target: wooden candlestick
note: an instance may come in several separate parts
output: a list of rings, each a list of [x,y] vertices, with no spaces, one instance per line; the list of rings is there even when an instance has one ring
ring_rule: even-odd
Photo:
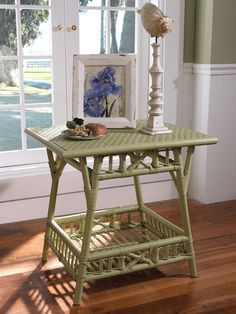
[[[163,69],[160,63],[160,44],[156,42],[152,44],[153,50],[153,64],[150,69],[149,72],[151,76],[152,83],[151,88],[152,89],[149,95],[150,97],[148,104],[150,107],[148,119],[147,124],[141,131],[142,132],[150,135],[170,133],[173,132],[166,127],[165,128],[163,121],[163,98],[162,87]]]

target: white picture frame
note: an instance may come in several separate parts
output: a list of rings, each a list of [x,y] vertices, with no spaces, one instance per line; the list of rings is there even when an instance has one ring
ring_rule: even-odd
[[[73,118],[78,117],[84,119],[85,123],[100,123],[105,125],[109,128],[136,128],[136,123],[135,119],[136,111],[136,55],[131,54],[125,55],[74,55],[73,60],[73,86],[72,109],[72,114]]]

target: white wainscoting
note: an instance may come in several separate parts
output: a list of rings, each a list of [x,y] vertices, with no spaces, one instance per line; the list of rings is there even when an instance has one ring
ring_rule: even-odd
[[[188,104],[192,104],[192,108],[188,110],[192,113],[192,118],[188,120],[190,125],[185,125],[191,127],[198,131],[218,137],[218,144],[211,146],[197,148],[194,158],[192,173],[189,190],[189,196],[198,200],[204,203],[220,202],[232,199],[236,199],[236,147],[235,143],[236,129],[236,64],[196,64],[192,65],[188,64],[185,68],[184,80],[185,84],[185,97],[184,108],[188,108]]]
[[[20,170],[18,178],[16,172],[11,179],[8,173],[7,178],[0,180],[0,191],[1,195],[0,208],[0,224],[46,217],[49,199],[50,184],[51,184],[49,171],[45,168],[44,170],[35,170],[37,174],[37,182],[34,175],[32,174],[32,170],[25,170],[24,176]],[[83,189],[83,185],[80,173],[69,167],[63,173],[59,188],[56,210],[57,215],[71,214],[86,211],[85,200]],[[108,208],[136,203],[135,193],[131,178],[121,179],[102,181],[100,185],[101,189],[98,195],[98,200],[97,209]],[[157,175],[145,176],[141,177],[144,201],[151,202],[175,198],[177,197],[174,186],[170,178],[169,174],[161,174]]]

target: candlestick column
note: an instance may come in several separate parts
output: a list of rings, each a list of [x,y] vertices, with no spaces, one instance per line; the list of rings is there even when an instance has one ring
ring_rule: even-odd
[[[151,91],[149,95],[150,97],[148,104],[150,107],[148,119],[146,127],[141,130],[142,132],[150,135],[159,134],[171,133],[172,131],[168,129],[168,128],[164,126],[163,117],[163,106],[164,104],[163,99],[162,86],[163,72],[164,72],[160,62],[160,44],[156,42],[152,44],[153,52],[153,63],[149,71],[151,78]]]

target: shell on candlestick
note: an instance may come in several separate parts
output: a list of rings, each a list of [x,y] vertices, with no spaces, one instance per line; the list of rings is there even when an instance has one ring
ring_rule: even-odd
[[[141,16],[142,23],[145,29],[151,36],[152,37],[164,37],[165,33],[171,32],[172,28],[173,20],[169,17],[164,15],[164,14],[158,7],[151,3],[146,3],[143,7],[143,8],[137,11]]]
[[[158,37],[164,37],[164,35],[172,30],[172,26],[173,20],[169,17],[164,15],[162,11],[156,6],[150,3],[146,3],[141,10],[138,10],[138,12],[141,16],[142,23],[145,29],[152,37],[156,37],[156,42],[152,44],[153,52],[153,64],[150,69],[149,72],[151,76],[151,91],[149,95],[150,99],[148,103],[149,107],[147,125],[139,131],[149,135],[172,133],[172,131],[165,126],[163,120],[163,95],[162,90],[163,70],[160,63],[160,44],[157,40]]]

